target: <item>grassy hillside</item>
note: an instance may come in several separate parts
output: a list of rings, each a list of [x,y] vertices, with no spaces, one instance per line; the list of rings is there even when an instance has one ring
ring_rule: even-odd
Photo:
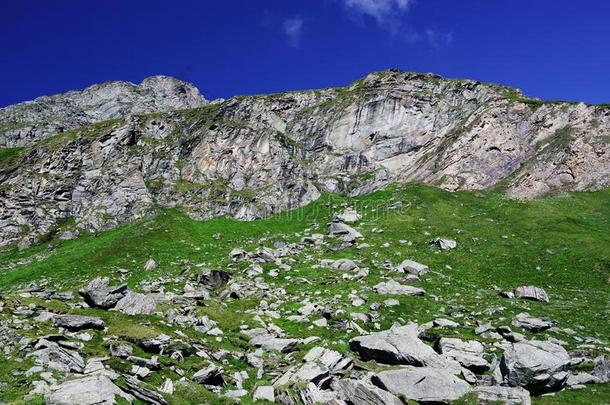
[[[95,235],[85,235],[71,242],[58,240],[20,252],[14,251],[0,256],[0,289],[5,299],[49,308],[57,312],[92,313],[104,319],[109,326],[109,333],[128,341],[164,333],[174,337],[177,331],[155,315],[131,317],[115,312],[91,309],[74,309],[62,302],[19,297],[16,292],[31,282],[43,282],[60,290],[76,290],[95,276],[106,275],[117,281],[122,278],[136,291],[146,282],[163,279],[166,291],[181,291],[185,279],[195,275],[203,267],[226,269],[238,278],[243,276],[245,263],[231,263],[227,254],[237,246],[249,251],[262,246],[271,247],[274,241],[298,242],[304,234],[327,233],[327,222],[347,204],[364,215],[356,226],[368,247],[351,247],[334,253],[325,248],[305,247],[290,264],[293,270],[281,270],[275,278],[269,275],[273,263],[264,264],[264,280],[272,286],[284,288],[288,296],[275,309],[286,316],[295,313],[305,297],[351,312],[366,312],[371,303],[382,302],[388,297],[376,295],[370,288],[390,273],[382,266],[387,260],[395,265],[408,258],[428,265],[431,269],[420,285],[427,293],[425,297],[399,296],[400,305],[379,309],[381,330],[396,322],[426,322],[439,317],[454,319],[463,324],[460,328],[434,330],[439,334],[474,338],[475,319],[508,326],[516,313],[525,312],[555,320],[559,328],[573,328],[574,334],[561,331],[545,333],[567,342],[566,349],[573,350],[581,345],[580,337],[593,337],[607,343],[610,332],[610,190],[565,195],[530,201],[511,200],[495,192],[449,192],[419,185],[391,186],[373,194],[356,198],[328,195],[303,208],[260,221],[243,222],[222,218],[202,222],[192,220],[176,210],[167,210],[150,219]],[[247,338],[238,332],[241,324],[258,326],[249,310],[258,307],[259,299],[234,300],[213,298],[198,310],[217,322],[224,333],[221,343],[194,331],[182,331],[190,337],[211,346],[240,351],[247,350]],[[283,317],[273,321],[291,337],[320,336],[329,347],[348,353],[347,341],[356,333],[292,322]],[[13,376],[11,369],[28,369],[32,364],[8,357],[0,366],[0,384],[7,388],[0,390],[0,401],[15,401],[29,391],[27,376]],[[565,390],[552,397],[535,398],[534,403],[610,403],[610,388],[606,385],[595,385],[582,390]],[[347,281],[338,270],[311,267],[324,258],[351,258],[371,271],[362,281]],[[542,286],[550,296],[550,303],[501,298],[493,287],[509,290],[523,284]],[[194,399],[224,402],[202,388],[194,390],[180,389],[169,400],[173,403],[188,403]],[[435,237],[455,239],[459,247],[443,253],[428,243]],[[83,352],[88,356],[101,355],[105,352],[101,335],[96,335]],[[164,368],[144,379],[153,386],[161,385],[164,376],[177,379],[176,372]],[[352,308],[348,295],[354,291],[369,298],[365,307]],[[189,358],[178,365],[190,375],[201,366],[201,359]],[[242,361],[232,360],[225,370],[254,370]],[[155,270],[146,272],[141,269],[150,257],[159,264]],[[173,359],[163,356],[159,359],[167,365],[177,365]],[[491,314],[485,310],[497,306],[505,307],[503,311]],[[591,353],[602,352],[602,345],[593,345]],[[126,366],[119,360],[112,360],[117,369]],[[306,346],[296,354],[302,356],[310,346]],[[0,319],[11,316],[6,311],[0,314]],[[30,336],[35,332],[23,330],[23,336]]]

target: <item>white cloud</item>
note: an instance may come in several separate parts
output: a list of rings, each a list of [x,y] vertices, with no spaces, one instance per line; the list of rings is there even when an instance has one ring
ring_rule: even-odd
[[[343,2],[347,8],[368,16],[372,17],[380,24],[384,23],[398,12],[406,12],[412,4],[414,0],[343,0]]]
[[[304,22],[302,18],[296,15],[295,17],[284,20],[282,27],[287,38],[288,44],[292,47],[298,47],[300,40]]]
[[[450,45],[453,41],[453,37],[452,33],[445,33],[441,32],[431,29],[427,29],[425,32],[426,39],[431,46],[435,48],[438,48]]]

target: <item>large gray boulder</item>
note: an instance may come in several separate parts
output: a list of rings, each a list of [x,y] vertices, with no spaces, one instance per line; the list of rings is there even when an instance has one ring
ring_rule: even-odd
[[[64,328],[70,331],[78,331],[84,329],[96,329],[100,330],[104,329],[105,325],[104,321],[99,318],[90,316],[74,315],[55,315],[53,318],[53,325],[55,326]]]
[[[369,383],[366,383],[362,381],[349,379],[343,379],[335,382],[332,387],[335,392],[337,392],[339,398],[353,405],[403,405],[402,401],[396,396],[389,392],[381,389]]]
[[[413,274],[419,276],[424,274],[429,271],[429,267],[423,264],[414,261],[409,259],[406,259],[397,266],[398,270],[409,274]]]
[[[351,350],[358,353],[364,361],[374,360],[381,363],[394,365],[399,364],[418,366],[436,366],[440,367],[447,364],[447,360],[438,355],[432,348],[418,338],[419,331],[417,325],[413,324],[404,326],[394,326],[389,330],[356,337],[349,341],[349,345]]]
[[[595,362],[594,369],[592,374],[596,377],[602,382],[605,383],[610,382],[610,357],[606,356],[607,355],[602,355],[595,358]]]
[[[427,403],[446,403],[457,400],[467,394],[472,390],[469,384],[459,378],[449,370],[442,368],[406,366],[400,369],[384,371],[375,374],[371,380],[377,386],[395,395],[404,399]]]
[[[156,301],[154,297],[150,295],[129,291],[122,299],[118,301],[114,309],[129,315],[153,314],[156,310]]]
[[[483,358],[484,348],[480,342],[475,340],[466,341],[455,338],[447,338],[443,337],[439,341],[437,345],[439,352],[448,357],[453,359],[459,363],[464,367],[476,372],[483,372],[490,367],[489,363]]]
[[[509,405],[530,405],[531,403],[530,395],[528,391],[520,387],[490,386],[476,386],[477,398],[479,404],[500,404],[498,403]]]
[[[123,391],[117,386],[106,376],[102,374],[94,374],[85,377],[67,381],[58,386],[45,395],[45,405],[112,405],[116,403],[115,397],[118,396],[129,402],[133,401],[133,397]]]
[[[92,280],[85,286],[80,289],[79,293],[84,299],[87,304],[93,307],[97,307],[107,309],[114,307],[119,300],[127,293],[127,284],[111,287],[108,286],[109,280],[107,277],[99,277]]]
[[[532,316],[527,313],[518,313],[512,323],[512,325],[523,328],[535,333],[543,331],[549,329],[553,326],[553,322],[540,318]]]
[[[28,353],[26,357],[35,359],[35,363],[48,369],[55,370],[67,373],[70,372],[81,372],[85,366],[85,362],[78,352],[69,349],[60,345],[56,342],[50,341],[46,339],[40,339],[34,347],[35,351]]]
[[[546,341],[531,340],[512,344],[510,348],[504,352],[500,362],[500,366],[502,374],[510,386],[519,386],[524,388],[534,395],[560,390],[565,384],[569,375],[571,360],[569,355],[565,349],[557,344]]]
[[[362,234],[356,230],[352,227],[344,223],[337,219],[334,219],[329,226],[329,236],[340,236],[344,241],[348,242],[352,242],[359,238],[362,238]]]

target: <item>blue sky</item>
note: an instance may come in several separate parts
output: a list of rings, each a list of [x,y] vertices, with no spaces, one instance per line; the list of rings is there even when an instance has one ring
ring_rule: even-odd
[[[165,74],[193,82],[209,98],[345,85],[373,71],[394,67],[410,71],[434,72],[448,77],[469,78],[520,87],[526,94],[547,99],[567,99],[598,103],[610,103],[610,1],[512,0],[243,0],[162,1],[152,0],[59,1],[6,0],[0,6],[0,106],[73,89],[108,80],[125,80],[137,82],[150,75]]]

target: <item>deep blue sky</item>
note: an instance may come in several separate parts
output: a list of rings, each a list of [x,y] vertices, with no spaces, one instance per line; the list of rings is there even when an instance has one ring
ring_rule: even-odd
[[[569,99],[597,103],[610,102],[610,1],[601,0],[307,0],[137,1],[133,0],[75,1],[3,0],[0,9],[0,106],[73,89],[108,80],[125,80],[137,82],[150,75],[165,74],[193,82],[208,98],[344,85],[373,71],[396,67],[404,70],[434,72],[450,77],[469,78],[519,87],[529,95],[549,99]]]

